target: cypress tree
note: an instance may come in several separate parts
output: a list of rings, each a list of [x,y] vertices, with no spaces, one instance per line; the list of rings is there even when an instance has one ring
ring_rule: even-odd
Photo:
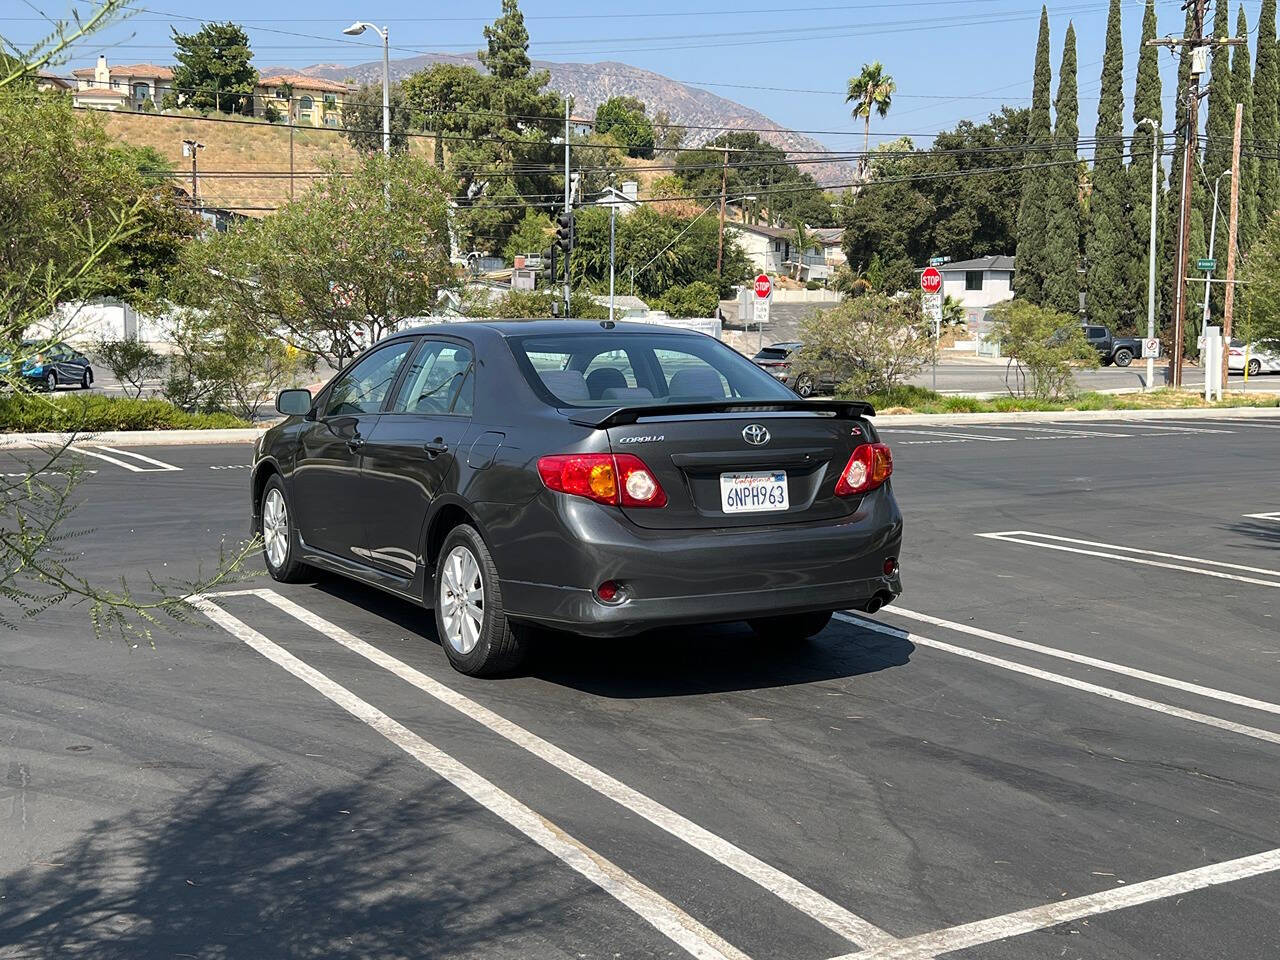
[[[1095,146],[1089,228],[1085,246],[1086,274],[1086,308],[1090,322],[1103,323],[1113,328],[1132,327],[1131,297],[1126,295],[1126,263],[1130,248],[1130,218],[1126,208],[1128,187],[1123,160],[1123,54],[1120,0],[1111,0],[1103,60]]]
[[[1045,264],[1044,305],[1072,316],[1079,316],[1079,275],[1080,217],[1078,167],[1076,161],[1078,142],[1078,98],[1076,36],[1073,24],[1068,23],[1056,101],[1053,159],[1061,164],[1045,171],[1049,187]]]
[[[1280,138],[1280,123],[1277,98],[1280,93],[1280,64],[1277,60],[1276,37],[1276,0],[1263,0],[1260,12],[1254,83],[1254,148],[1259,155],[1257,195],[1258,201],[1257,210],[1259,229],[1263,228],[1280,201],[1280,165],[1276,160],[1277,143]]]
[[[1175,124],[1173,134],[1173,153],[1160,242],[1161,250],[1159,268],[1161,327],[1172,332],[1176,305],[1176,266],[1179,241],[1180,209],[1187,126],[1187,93],[1189,89],[1191,58],[1187,55],[1179,58],[1179,68],[1175,97]],[[1194,222],[1196,197],[1202,190],[1197,189],[1197,178],[1192,177],[1192,216]],[[1183,36],[1190,36],[1192,29],[1192,12],[1188,8]]]
[[[1205,188],[1206,226],[1211,228],[1214,211],[1213,187],[1219,176],[1231,168],[1235,108],[1234,85],[1230,61],[1231,48],[1225,45],[1212,47],[1212,52],[1203,164],[1203,174],[1208,183]],[[1219,186],[1217,210],[1218,229],[1213,252],[1225,261],[1229,211],[1230,179],[1224,177]],[[1212,28],[1212,37],[1219,40],[1229,37],[1229,10],[1227,4],[1220,0],[1215,5],[1215,16]],[[1221,315],[1223,291],[1221,284],[1212,290],[1213,316]]]
[[[1163,137],[1156,137],[1149,124],[1138,125],[1143,119],[1152,119],[1159,128],[1162,124],[1162,92],[1159,68],[1159,48],[1147,45],[1157,34],[1157,21],[1154,0],[1147,0],[1144,14],[1133,109],[1134,130],[1129,171],[1131,222],[1131,248],[1128,260],[1127,287],[1131,310],[1137,318],[1146,317],[1150,254],[1149,250],[1151,206],[1150,197],[1150,175],[1153,148],[1159,153],[1163,148]],[[1158,172],[1157,225],[1162,221],[1163,167]],[[1159,314],[1159,287],[1157,287],[1157,318]],[[1139,323],[1140,328],[1145,332],[1145,324]]]
[[[1023,172],[1022,190],[1018,215],[1014,284],[1017,295],[1036,303],[1043,303],[1044,259],[1047,225],[1047,197],[1045,169],[1030,169]],[[1051,141],[1050,93],[1051,77],[1049,20],[1046,6],[1042,10],[1034,68],[1033,93],[1027,139],[1030,148],[1024,158],[1028,165],[1044,162],[1050,155],[1042,148]]]
[[[1233,81],[1234,101],[1243,104],[1242,135],[1242,154],[1240,164],[1238,242],[1240,251],[1248,251],[1258,231],[1257,192],[1258,168],[1257,151],[1251,146],[1254,134],[1253,97],[1250,57],[1247,41],[1249,34],[1245,10],[1242,3],[1238,11],[1236,36],[1245,40],[1245,45],[1233,49]]]

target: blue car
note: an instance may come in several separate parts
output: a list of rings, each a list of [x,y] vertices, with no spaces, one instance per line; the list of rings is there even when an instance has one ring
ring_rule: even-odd
[[[22,345],[21,376],[28,381],[50,391],[62,386],[74,386],[84,390],[92,387],[94,376],[89,359],[64,342],[43,344],[33,341],[24,341]],[[9,363],[9,357],[0,357],[0,362]]]

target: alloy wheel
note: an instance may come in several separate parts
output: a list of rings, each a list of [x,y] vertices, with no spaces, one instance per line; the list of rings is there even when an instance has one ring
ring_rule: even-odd
[[[458,545],[448,554],[442,567],[439,594],[440,611],[446,640],[458,654],[466,655],[474,649],[479,639],[484,620],[484,583],[478,562],[470,549],[463,545]]]
[[[267,559],[273,568],[278,569],[282,568],[287,559],[289,542],[287,510],[281,490],[273,488],[269,490],[264,500],[262,515],[262,531]]]

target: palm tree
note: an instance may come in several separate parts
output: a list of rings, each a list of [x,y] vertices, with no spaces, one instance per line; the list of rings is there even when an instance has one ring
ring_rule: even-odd
[[[802,223],[798,223],[789,239],[789,241],[793,249],[792,259],[795,266],[795,279],[799,280],[804,263],[804,254],[807,249],[816,245],[816,236]]]
[[[896,88],[894,79],[885,73],[883,65],[877,61],[870,64],[864,64],[861,73],[849,80],[846,103],[855,103],[851,114],[854,119],[861,117],[865,120],[864,137],[864,155],[860,163],[863,173],[868,165],[870,120],[873,110],[881,119],[886,116],[892,104],[892,96]]]

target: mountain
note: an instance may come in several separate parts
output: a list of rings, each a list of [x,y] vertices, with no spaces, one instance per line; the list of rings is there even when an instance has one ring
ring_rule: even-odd
[[[573,97],[577,115],[593,116],[597,106],[611,97],[623,95],[635,96],[646,104],[650,117],[664,110],[674,123],[692,125],[686,134],[685,146],[698,146],[725,131],[745,128],[760,129],[762,138],[789,152],[823,151],[830,148],[808,136],[792,132],[762,114],[726,98],[650,71],[617,62],[573,63],[534,61],[534,69],[551,72],[550,88]],[[334,80],[380,84],[382,75],[381,60],[356,65],[318,64],[293,71]],[[450,62],[479,67],[474,55],[429,54],[390,61],[393,82],[436,62]],[[856,179],[854,165],[841,160],[807,165],[806,170],[822,184],[844,184]]]

